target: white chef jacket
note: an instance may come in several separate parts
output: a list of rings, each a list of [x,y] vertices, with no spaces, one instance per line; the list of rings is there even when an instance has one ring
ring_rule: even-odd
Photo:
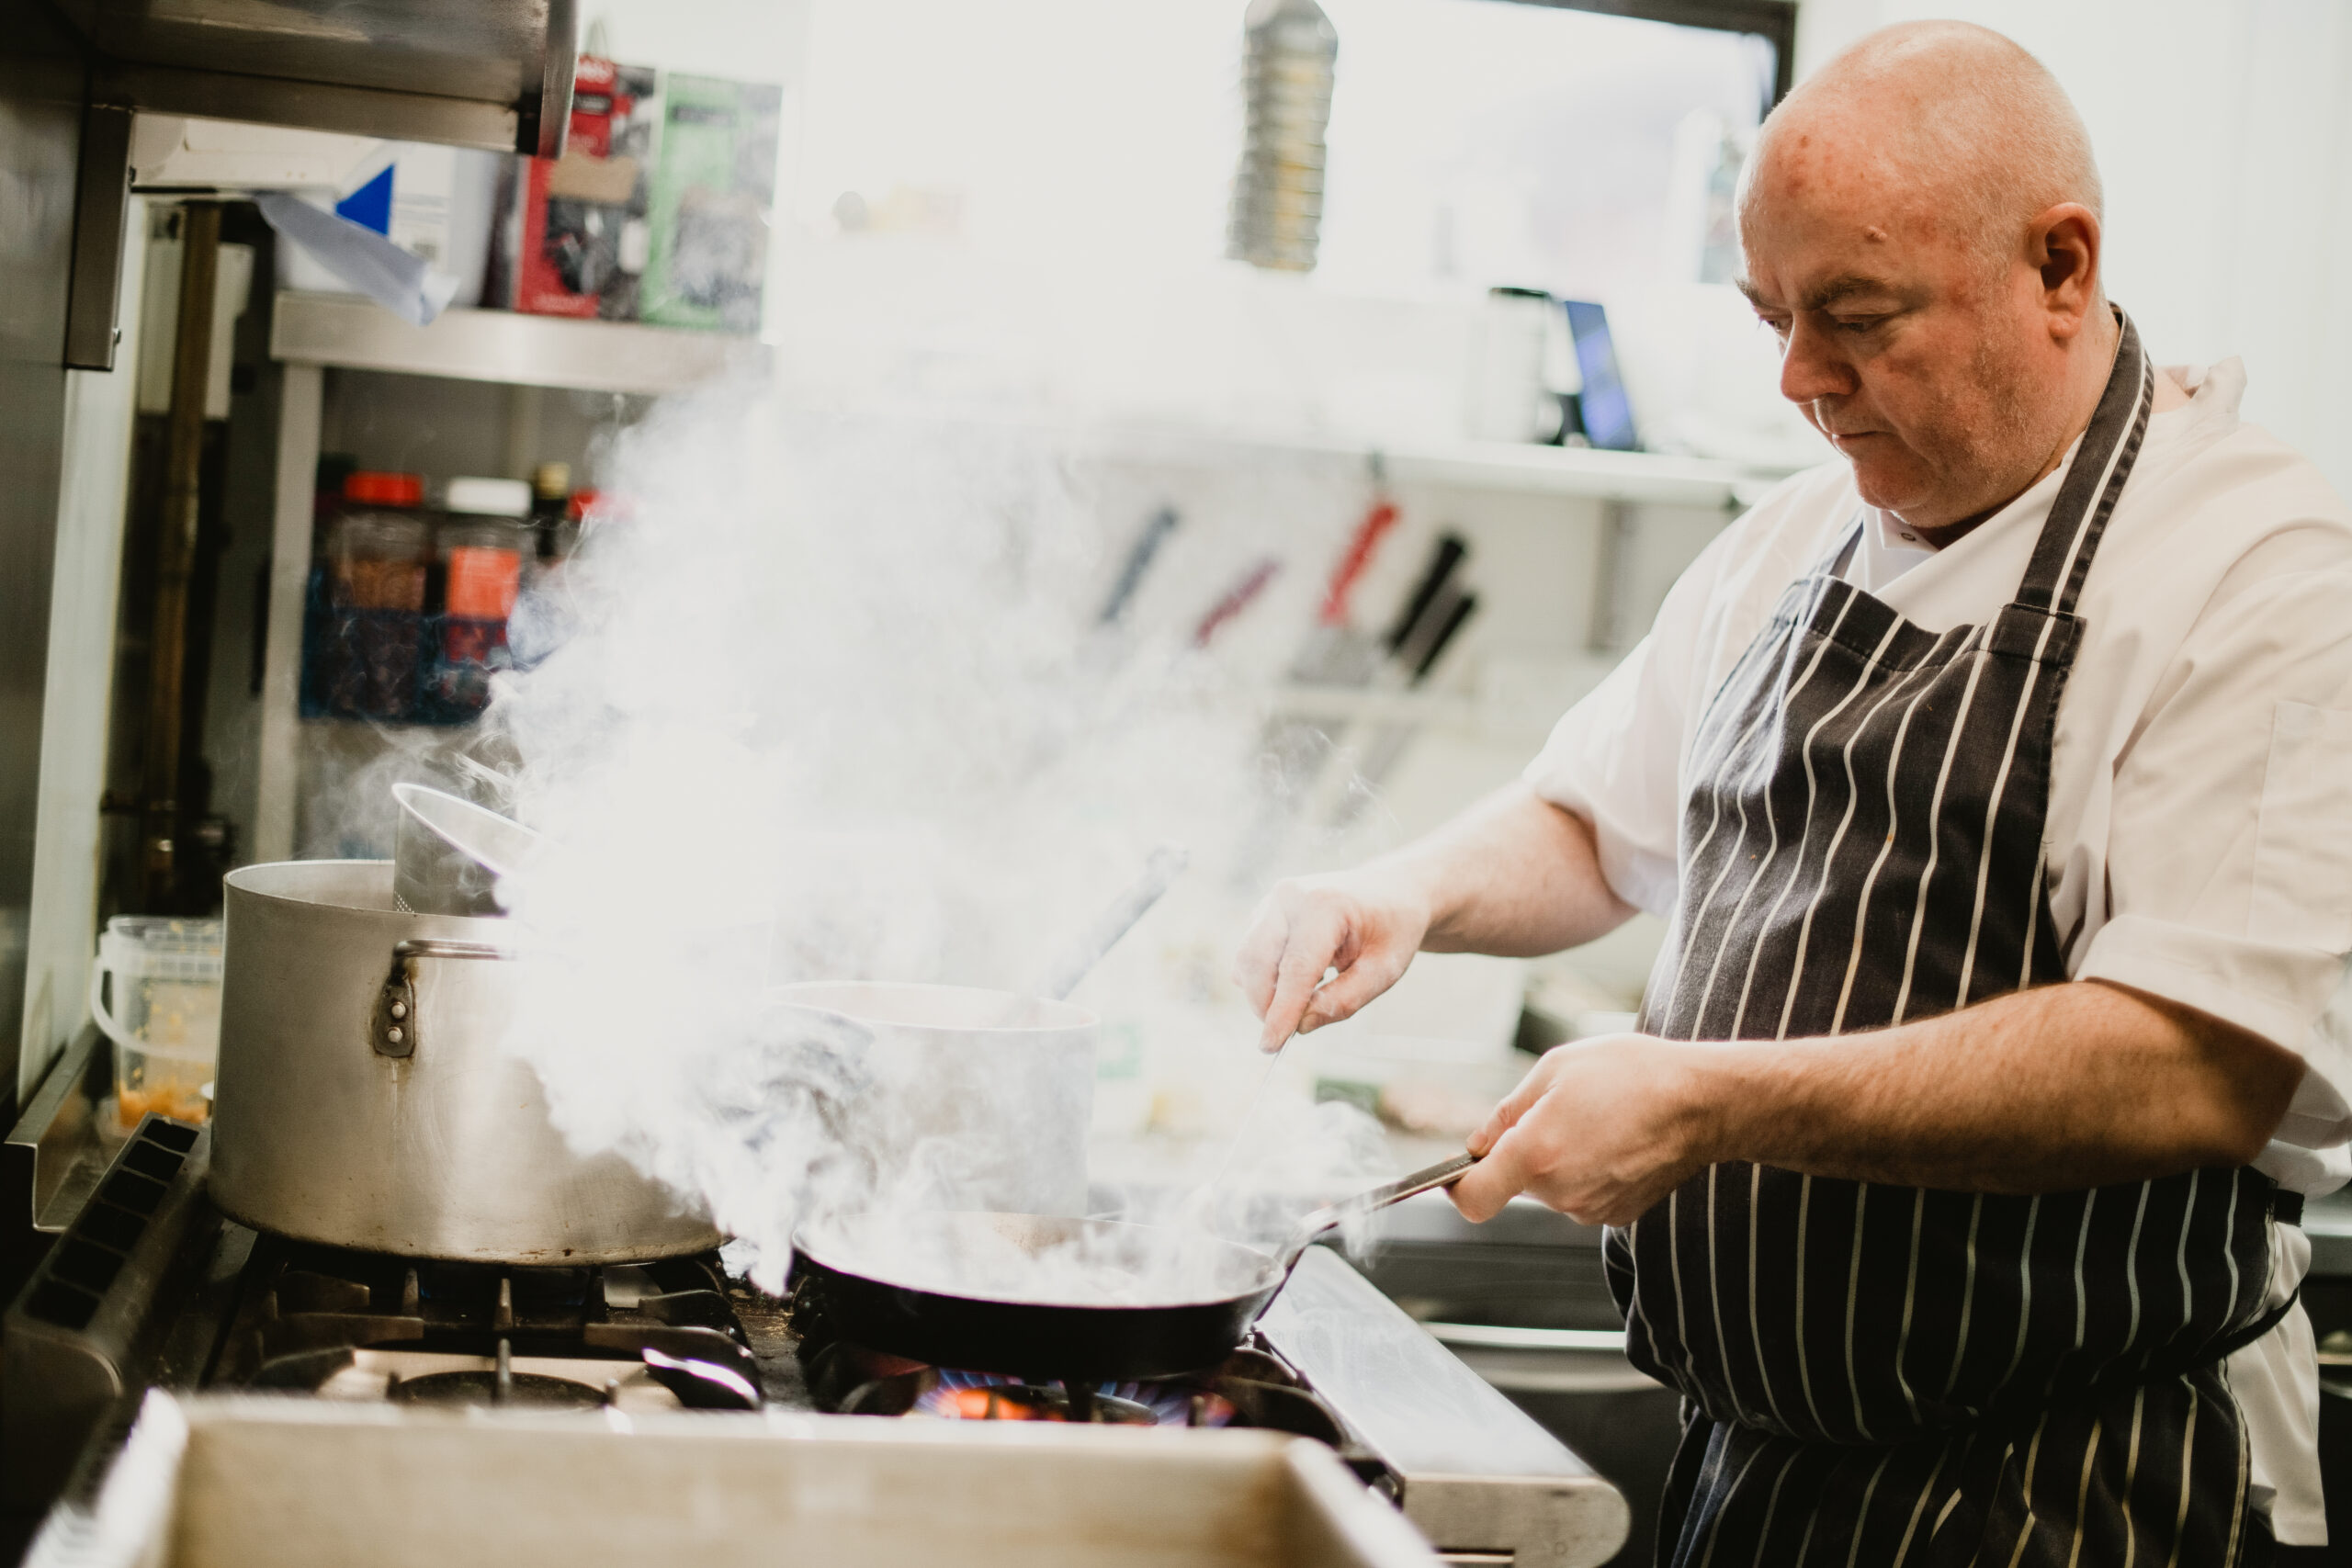
[[[2055,719],[2044,845],[2052,911],[2070,976],[2108,979],[2199,1009],[2302,1055],[2308,1072],[2258,1168],[2306,1195],[2332,1190],[2352,1174],[2352,997],[2345,954],[2352,951],[2352,512],[2310,461],[2237,415],[2245,376],[2235,359],[2169,373],[2193,394],[2187,406],[2152,415],[2145,444],[2099,546],[2076,611],[2087,625]],[[1669,592],[1649,637],[1560,723],[1524,776],[1538,794],[1592,822],[1603,876],[1626,902],[1664,916],[1676,903],[1678,826],[1690,790],[1690,744],[1705,706],[1793,579],[1824,565],[1859,516],[1863,526],[1841,575],[1930,632],[1987,621],[2013,597],[2066,469],[2063,467],[1955,543],[1938,551],[1858,496],[1849,467],[1838,461],[1792,478],[1711,544]],[[2298,1307],[2273,1334],[2231,1359],[2228,1373],[2249,1427],[2257,1484],[2270,1491],[2273,1530],[2288,1545],[2325,1542],[2316,1451],[2316,1363],[2309,1321]],[[2275,1301],[2299,1283],[2309,1262],[2308,1239],[2279,1226]]]

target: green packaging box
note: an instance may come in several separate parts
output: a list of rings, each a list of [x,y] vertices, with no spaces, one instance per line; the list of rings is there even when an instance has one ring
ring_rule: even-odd
[[[650,322],[749,334],[759,331],[775,182],[782,90],[778,85],[665,73],[659,152],[650,197],[650,250],[641,286],[639,318]]]

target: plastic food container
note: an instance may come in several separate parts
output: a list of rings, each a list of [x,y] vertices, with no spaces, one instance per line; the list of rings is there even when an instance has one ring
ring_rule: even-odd
[[[518,592],[525,552],[531,541],[524,521],[534,500],[530,487],[519,481],[460,477],[448,481],[444,505],[447,517],[439,532],[446,575],[446,619],[436,694],[444,706],[458,716],[479,713],[488,705],[491,673],[512,665],[507,650],[508,625]]]
[[[335,633],[323,683],[326,708],[341,716],[405,721],[413,715],[424,641],[427,580],[433,547],[432,522],[419,510],[423,481],[413,474],[355,472],[345,482],[345,511],[330,530],[326,564],[328,609]]]
[[[151,1111],[193,1124],[208,1119],[219,1043],[223,949],[223,921],[153,916],[117,916],[101,936],[91,976],[90,1009],[95,1021],[115,1045],[118,1112],[126,1131]]]

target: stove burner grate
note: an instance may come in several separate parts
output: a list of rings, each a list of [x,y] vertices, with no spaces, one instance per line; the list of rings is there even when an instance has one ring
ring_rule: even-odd
[[[255,1240],[240,1303],[208,1381],[218,1385],[291,1389],[340,1399],[582,1407],[616,1403],[630,1407],[755,1408],[762,1403],[763,1373],[749,1335],[730,1305],[730,1283],[708,1257],[602,1268],[505,1268],[357,1253],[264,1235]]]
[[[1234,1406],[1219,1394],[1182,1382],[1039,1383],[1024,1380],[952,1370],[937,1370],[916,1397],[907,1414],[941,1419],[1040,1421],[1148,1426],[1223,1427],[1233,1422]]]
[[[596,1408],[607,1403],[604,1391],[571,1380],[530,1372],[461,1371],[430,1373],[389,1383],[386,1393],[390,1402],[468,1405],[508,1404],[558,1408]]]
[[[829,1413],[935,1419],[1035,1421],[1205,1427],[1252,1427],[1307,1436],[1346,1452],[1348,1440],[1338,1419],[1284,1361],[1262,1349],[1244,1346],[1216,1368],[1155,1382],[1082,1382],[935,1368],[870,1351],[845,1339],[801,1343],[800,1356],[809,1395],[818,1409]]]

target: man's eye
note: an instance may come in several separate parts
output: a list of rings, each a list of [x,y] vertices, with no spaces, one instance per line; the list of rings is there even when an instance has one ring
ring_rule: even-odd
[[[1789,335],[1791,325],[1790,319],[1758,315],[1758,321],[1779,339],[1785,342]]]
[[[1878,315],[1866,316],[1843,316],[1831,318],[1838,331],[1851,334],[1864,333],[1873,330],[1883,323],[1887,318]]]

